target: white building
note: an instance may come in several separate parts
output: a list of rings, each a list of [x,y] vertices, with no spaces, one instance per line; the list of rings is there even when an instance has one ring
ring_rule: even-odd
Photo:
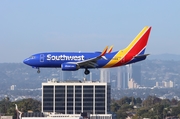
[[[10,90],[15,90],[16,85],[11,85]]]
[[[139,88],[139,85],[132,79],[131,78],[128,82],[128,88],[131,89]]]
[[[172,81],[164,81],[160,82],[156,82],[156,87],[167,88],[173,88],[174,86],[174,82]]]
[[[59,82],[54,79],[41,84],[42,85],[42,112],[47,117],[22,117],[22,119],[46,119],[44,118],[53,119],[80,119],[80,116],[82,112],[87,112],[87,113],[91,119],[112,119],[112,114],[107,113],[110,112],[111,88],[109,83],[86,81],[78,82],[80,81],[73,81]]]

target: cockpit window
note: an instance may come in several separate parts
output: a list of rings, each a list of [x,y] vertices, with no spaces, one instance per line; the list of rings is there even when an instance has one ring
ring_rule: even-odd
[[[28,58],[34,59],[35,57],[36,56],[31,56]]]

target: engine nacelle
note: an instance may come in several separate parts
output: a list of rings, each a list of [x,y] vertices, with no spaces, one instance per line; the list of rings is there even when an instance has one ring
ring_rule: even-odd
[[[80,68],[79,65],[70,63],[64,63],[62,64],[61,65],[61,69],[64,71],[75,71],[79,69]]]

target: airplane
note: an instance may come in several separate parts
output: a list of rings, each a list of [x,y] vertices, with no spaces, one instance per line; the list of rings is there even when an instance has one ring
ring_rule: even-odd
[[[151,29],[151,27],[147,26],[145,26],[141,31],[127,47],[121,50],[112,52],[112,50],[113,46],[112,45],[108,51],[108,46],[106,46],[104,50],[101,52],[44,52],[35,54],[27,58],[23,61],[25,64],[37,69],[37,73],[40,73],[40,68],[60,68],[64,71],[75,71],[81,68],[85,69],[84,74],[88,75],[91,72],[87,69],[98,68],[109,68],[121,66],[145,60],[146,58],[149,54],[145,54],[146,47],[149,37]]]

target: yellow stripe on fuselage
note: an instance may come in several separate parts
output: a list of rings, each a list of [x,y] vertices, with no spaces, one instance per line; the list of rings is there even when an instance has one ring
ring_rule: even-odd
[[[134,39],[125,49],[118,51],[115,55],[103,68],[107,68],[111,67],[117,63],[125,57],[125,56],[137,42],[149,28],[147,25],[146,27],[144,27],[141,31]]]

